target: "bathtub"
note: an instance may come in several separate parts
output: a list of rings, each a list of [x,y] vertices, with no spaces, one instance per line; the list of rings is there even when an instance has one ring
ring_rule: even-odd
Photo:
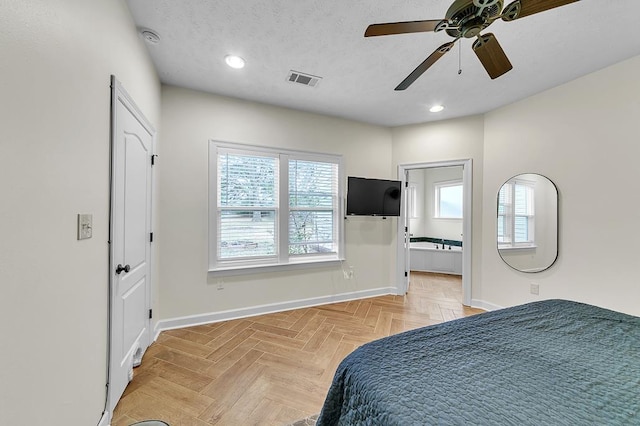
[[[427,250],[442,250],[442,243],[424,242],[411,242],[410,245],[410,249]],[[452,246],[445,244],[443,250],[462,251],[462,246]]]
[[[444,249],[442,247],[442,243],[422,242],[412,242],[410,245],[410,269],[413,271],[435,272],[458,275],[462,275],[462,247],[458,246],[450,246],[445,244]]]

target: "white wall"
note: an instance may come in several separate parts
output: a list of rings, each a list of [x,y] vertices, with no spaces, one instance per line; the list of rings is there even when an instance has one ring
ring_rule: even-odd
[[[163,130],[159,166],[160,208],[162,218],[159,229],[161,286],[160,291],[161,315],[163,319],[173,319],[190,315],[205,314],[387,287],[391,286],[395,264],[395,247],[396,219],[366,218],[349,218],[346,223],[346,263],[354,267],[355,279],[345,280],[340,267],[326,267],[300,271],[262,273],[223,278],[224,290],[217,290],[219,278],[208,277],[208,219],[207,215],[208,185],[208,143],[210,139],[233,142],[339,154],[344,156],[346,175],[380,178],[395,178],[391,164],[391,131],[385,128],[249,102],[163,85],[162,94],[162,124]]]
[[[152,122],[158,124],[160,95],[158,80],[123,1],[23,0],[3,0],[0,15],[0,223],[0,334],[0,425],[96,425],[100,418],[105,400],[107,344],[109,164],[110,74],[116,74]],[[76,217],[78,213],[93,213],[93,239],[76,241]]]
[[[484,116],[474,116],[464,118],[430,123],[398,127],[392,129],[393,147],[392,161],[394,166],[412,164],[456,160],[472,159],[473,175],[473,207],[472,230],[473,237],[472,252],[472,300],[480,295],[481,279],[480,267],[482,256],[482,216],[483,154]]]
[[[422,173],[422,191],[418,192],[422,215],[417,220],[422,233],[416,234],[411,227],[411,232],[416,236],[438,238],[442,238],[452,240],[462,240],[463,224],[463,219],[449,219],[435,218],[435,184],[443,182],[459,180],[462,181],[463,175],[463,167],[459,166],[453,167],[441,167],[429,169],[417,170],[409,170],[410,181],[416,173]],[[415,175],[417,180],[419,175]]]
[[[393,128],[393,165],[470,158],[474,159],[473,281],[472,300],[487,306],[508,306],[545,298],[564,298],[586,302],[638,315],[640,311],[640,290],[635,278],[639,250],[637,242],[640,238],[636,212],[640,207],[635,187],[640,178],[640,169],[635,162],[640,156],[640,145],[637,141],[637,122],[640,115],[640,81],[635,77],[640,70],[640,57],[636,57],[522,101],[481,116]],[[537,173],[547,176],[559,187],[559,256],[555,265],[547,271],[530,275],[516,271],[501,261],[496,248],[496,196],[501,185],[509,178],[519,173]],[[531,281],[540,284],[540,296],[528,294]]]
[[[640,80],[636,77],[640,71],[640,56],[626,61],[490,113],[486,115],[484,142],[484,188],[482,280],[481,298],[504,307],[539,298],[564,298],[586,302],[634,314],[640,316],[640,288],[637,277],[637,267],[640,256],[640,230],[637,213],[640,208],[637,186],[640,181],[638,126],[640,115]],[[558,187],[560,200],[559,237],[559,255],[557,263],[547,271],[535,274],[524,274],[513,270],[501,261],[495,248],[495,197],[501,184],[512,176],[524,172],[539,173],[550,178]],[[540,284],[540,297],[528,294],[531,280]]]

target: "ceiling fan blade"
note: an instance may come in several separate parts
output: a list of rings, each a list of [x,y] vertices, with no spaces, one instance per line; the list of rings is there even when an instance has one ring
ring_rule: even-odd
[[[434,31],[436,27],[442,20],[424,20],[422,21],[415,21],[403,22],[389,23],[373,24],[368,26],[364,35],[365,37],[389,35],[409,33]]]
[[[512,69],[512,65],[495,37],[491,32],[480,36],[478,38],[473,44],[472,48],[492,80],[499,77]]]
[[[457,39],[455,40],[444,44],[438,48],[428,57],[408,76],[393,90],[399,91],[404,90],[407,88],[429,68],[439,59],[446,53],[451,50]]]
[[[524,17],[569,4],[581,0],[517,0],[505,7],[502,13],[502,19],[506,21],[510,21]]]

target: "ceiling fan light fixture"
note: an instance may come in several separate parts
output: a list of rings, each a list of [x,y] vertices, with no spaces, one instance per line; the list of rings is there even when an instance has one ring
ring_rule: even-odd
[[[433,113],[437,113],[442,111],[446,108],[442,105],[434,105],[430,107],[429,111]]]
[[[244,67],[245,65],[245,60],[242,58],[238,56],[234,55],[226,55],[225,57],[225,61],[227,65],[235,69],[240,69]]]

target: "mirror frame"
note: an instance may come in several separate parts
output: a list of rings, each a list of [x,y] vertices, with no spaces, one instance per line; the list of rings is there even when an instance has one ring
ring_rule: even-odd
[[[496,196],[496,210],[495,215],[496,219],[496,230],[495,234],[497,251],[500,258],[507,266],[516,271],[529,274],[538,273],[548,270],[555,264],[559,256],[559,227],[560,217],[559,213],[560,207],[560,200],[558,187],[553,181],[546,176],[539,173],[520,173],[509,178],[501,185]],[[555,191],[556,208],[555,215],[555,223],[556,227],[555,238],[555,255],[551,261],[544,268],[533,270],[526,270],[520,269],[510,263],[502,256],[497,239],[498,235],[497,222],[500,200],[500,192],[504,186],[506,184],[523,175],[534,175],[546,179],[547,182],[550,183]]]

